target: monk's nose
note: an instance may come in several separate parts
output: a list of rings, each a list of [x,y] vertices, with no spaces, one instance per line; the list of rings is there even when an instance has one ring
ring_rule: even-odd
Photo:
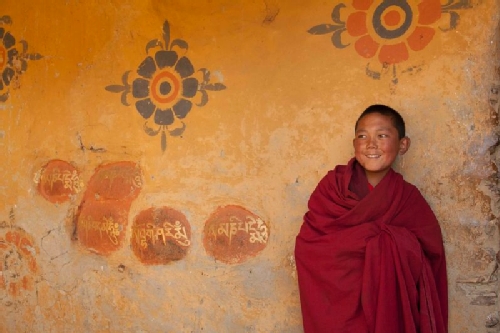
[[[377,148],[377,143],[375,139],[373,138],[372,138],[368,140],[367,147],[370,148]]]

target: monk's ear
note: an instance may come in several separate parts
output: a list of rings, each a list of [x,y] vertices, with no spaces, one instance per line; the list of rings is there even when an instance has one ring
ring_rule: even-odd
[[[409,137],[405,137],[400,140],[399,154],[401,155],[405,154],[408,150],[411,144],[411,141]]]

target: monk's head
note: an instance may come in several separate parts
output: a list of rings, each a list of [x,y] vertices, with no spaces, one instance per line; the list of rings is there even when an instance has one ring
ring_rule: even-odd
[[[398,155],[403,155],[408,149],[410,145],[410,139],[405,136],[405,124],[403,119],[399,113],[390,107],[383,105],[372,105],[363,112],[358,119],[355,126],[355,136],[353,143],[356,160],[365,170],[368,180],[372,185],[376,185],[385,175],[391,167]]]
[[[397,111],[390,107],[385,105],[380,104],[376,104],[370,106],[363,111],[356,122],[355,127],[355,131],[357,130],[360,120],[365,116],[374,113],[378,113],[389,118],[391,120],[394,127],[398,132],[399,139],[406,137],[405,130],[405,123],[403,117]]]

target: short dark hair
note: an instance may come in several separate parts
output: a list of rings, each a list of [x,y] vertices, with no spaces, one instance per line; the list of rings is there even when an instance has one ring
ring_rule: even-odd
[[[366,108],[361,114],[357,120],[355,126],[356,131],[360,120],[365,116],[369,114],[376,113],[386,116],[390,118],[392,122],[394,127],[397,129],[398,133],[399,139],[405,138],[405,123],[403,117],[397,111],[390,107],[385,105],[379,104],[375,104]]]

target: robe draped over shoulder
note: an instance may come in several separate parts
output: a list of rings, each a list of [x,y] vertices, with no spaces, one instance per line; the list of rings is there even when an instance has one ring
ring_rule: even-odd
[[[324,177],[311,195],[303,224],[296,239],[295,252],[304,329],[308,333],[447,333],[448,299],[446,265],[441,230],[435,215],[417,188],[404,180],[400,174],[390,169],[380,183],[369,193],[367,183],[363,168],[352,158],[347,165],[338,166]]]

